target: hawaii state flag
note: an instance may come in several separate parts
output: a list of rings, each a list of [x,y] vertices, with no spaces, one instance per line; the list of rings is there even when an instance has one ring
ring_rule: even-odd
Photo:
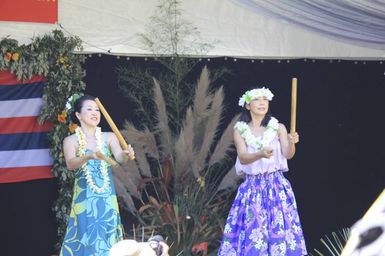
[[[50,23],[56,23],[58,19],[58,0],[0,0],[0,21],[10,21],[27,22]]]
[[[39,179],[52,178],[51,167],[52,169],[53,160],[49,152],[49,145],[47,135],[52,128],[51,123],[38,124],[38,117],[44,102],[42,97],[45,84],[44,77],[36,76],[27,81],[18,81],[14,75],[7,71],[0,71],[0,183],[18,182]]]

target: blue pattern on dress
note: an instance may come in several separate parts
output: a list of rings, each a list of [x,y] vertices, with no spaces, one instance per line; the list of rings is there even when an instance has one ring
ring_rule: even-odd
[[[123,229],[121,223],[118,206],[111,169],[112,168],[108,167],[108,175],[111,183],[104,193],[95,193],[88,185],[86,179],[85,172],[81,170],[76,170],[73,198],[71,208],[67,229],[63,242],[60,254],[62,256],[87,256],[91,255],[104,256],[108,256],[110,248],[116,243],[123,239]],[[101,170],[101,161],[92,159],[87,162],[87,166],[91,172],[94,183],[99,187],[103,187],[103,182]],[[109,157],[111,155],[106,145],[103,145],[103,153]],[[88,149],[86,153],[90,152]]]

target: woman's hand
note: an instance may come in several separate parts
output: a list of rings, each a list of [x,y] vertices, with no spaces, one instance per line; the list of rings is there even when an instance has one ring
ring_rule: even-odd
[[[97,160],[106,160],[102,158],[104,157],[102,156],[104,156],[102,152],[98,150],[99,151],[93,151],[90,153],[85,155],[85,158],[87,161],[92,159]]]
[[[295,144],[299,142],[299,136],[297,132],[293,133],[288,134],[288,142],[291,144]]]
[[[269,159],[273,154],[273,149],[269,147],[266,147],[261,150],[262,156],[262,157],[267,158]]]
[[[134,160],[135,158],[135,153],[131,145],[132,144],[129,144],[127,150],[123,150],[123,151],[126,155],[129,160]]]
[[[98,151],[94,153],[97,158],[93,158],[96,159],[98,159],[103,160],[107,162],[112,166],[116,166],[119,164],[111,158],[110,158],[105,155],[100,151]]]
[[[279,137],[281,145],[281,150],[283,155],[287,160],[292,159],[295,154],[296,149],[295,148],[295,144],[299,142],[299,136],[297,132],[294,132],[289,134],[286,129],[284,125],[280,123],[279,126]]]
[[[93,159],[97,160],[101,159],[98,157],[98,153],[99,151],[95,152],[93,152],[89,154],[88,155],[87,160]]]

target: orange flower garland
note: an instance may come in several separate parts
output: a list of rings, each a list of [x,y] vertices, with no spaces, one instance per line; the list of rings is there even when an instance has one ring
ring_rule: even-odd
[[[66,119],[67,115],[67,113],[64,109],[60,115],[58,115],[58,121],[62,123],[64,123]]]
[[[18,61],[19,59],[19,53],[16,52],[12,54],[12,57],[11,57],[13,61]]]
[[[7,52],[5,56],[5,59],[8,63],[11,59],[12,54],[9,52]]]
[[[70,133],[74,133],[75,131],[78,126],[78,125],[74,123],[70,123],[68,126]]]

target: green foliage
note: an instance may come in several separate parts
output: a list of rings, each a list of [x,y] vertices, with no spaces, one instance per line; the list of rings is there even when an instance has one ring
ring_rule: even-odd
[[[136,161],[123,166],[126,171],[118,171],[116,183],[118,193],[128,207],[138,218],[139,224],[138,231],[144,231],[149,236],[155,232],[163,235],[171,246],[169,255],[190,255],[194,244],[207,243],[213,253],[218,246],[223,232],[223,227],[229,206],[226,202],[236,185],[235,170],[228,171],[233,161],[226,155],[232,148],[232,132],[236,117],[232,121],[220,137],[218,133],[222,115],[224,94],[223,87],[212,93],[210,83],[229,71],[225,69],[212,71],[211,78],[205,68],[197,84],[189,82],[192,71],[196,69],[199,59],[188,58],[189,54],[204,56],[212,48],[212,44],[203,42],[196,28],[190,23],[183,19],[179,0],[160,0],[158,8],[150,20],[145,33],[140,35],[145,48],[153,52],[146,69],[133,65],[118,68],[118,83],[125,96],[135,105],[135,124],[126,122],[123,134],[136,150]],[[132,197],[139,199],[142,205],[138,211],[133,206]]]
[[[118,172],[116,184],[118,193],[125,202],[132,202],[131,195],[139,199],[142,204],[138,211],[131,209],[137,216],[140,224],[138,232],[142,230],[149,236],[153,233],[160,234],[167,238],[171,246],[171,255],[189,255],[194,244],[206,242],[211,250],[215,250],[218,246],[223,232],[223,227],[228,211],[228,200],[236,186],[234,175],[234,169],[229,170],[233,164],[227,153],[233,150],[233,127],[238,117],[237,115],[225,128],[223,134],[218,134],[222,116],[224,95],[222,87],[214,91],[210,87],[209,71],[205,68],[193,91],[194,95],[191,105],[187,107],[184,119],[179,121],[181,129],[179,132],[173,131],[169,125],[166,104],[168,97],[164,97],[159,83],[155,80],[152,103],[155,107],[153,128],[136,129],[132,123],[127,122],[122,133],[135,149],[136,153],[136,163],[130,162],[122,166],[126,171]],[[233,179],[226,179],[227,174],[232,174]],[[126,181],[132,181],[134,186],[128,186]],[[131,194],[123,194],[128,190]]]
[[[320,239],[321,243],[325,246],[326,252],[322,252],[318,249],[314,249],[314,253],[310,253],[311,256],[339,256],[341,253],[349,237],[349,232],[350,232],[348,228],[341,229],[338,233],[334,232],[330,236],[324,235],[326,236]]]
[[[207,43],[202,40],[199,32],[193,24],[183,19],[182,12],[180,7],[181,1],[177,0],[159,0],[159,4],[155,14],[150,18],[150,22],[147,24],[146,33],[140,34],[144,45],[156,56],[161,57],[171,56],[173,57],[187,55],[205,55],[212,46],[213,43]]]
[[[59,198],[55,203],[54,208],[59,226],[58,231],[59,239],[61,239],[65,231],[66,225],[66,220],[69,213],[71,199],[72,197],[73,173],[66,169],[62,148],[62,144],[63,140],[69,133],[68,125],[70,124],[68,115],[62,111],[65,110],[65,104],[70,95],[83,91],[85,86],[82,80],[85,74],[81,64],[84,60],[84,55],[74,54],[74,51],[80,48],[81,43],[80,39],[73,37],[66,37],[60,30],[56,30],[51,33],[43,36],[34,38],[30,44],[26,45],[18,45],[18,41],[4,37],[0,42],[0,70],[8,70],[16,75],[19,80],[28,80],[34,75],[44,76],[46,83],[43,93],[43,99],[47,102],[42,109],[39,118],[40,122],[50,122],[54,124],[54,128],[49,134],[49,140],[51,148],[51,154],[54,160],[52,171],[59,181]]]
[[[145,33],[140,34],[144,47],[153,53],[154,61],[162,70],[161,74],[157,68],[149,68],[143,69],[131,64],[127,67],[122,67],[118,68],[118,83],[119,87],[130,101],[135,104],[137,110],[135,116],[139,123],[151,128],[154,124],[152,115],[155,110],[154,106],[150,104],[153,97],[152,90],[148,90],[153,84],[153,77],[156,77],[160,83],[163,92],[167,97],[166,107],[171,129],[177,132],[181,129],[181,121],[184,117],[187,107],[192,103],[194,85],[188,81],[187,77],[200,61],[196,58],[188,58],[189,54],[204,56],[211,49],[214,42],[210,43],[205,43],[200,37],[199,31],[189,22],[183,19],[180,7],[180,1],[174,0],[160,0],[156,13],[150,19]],[[212,82],[225,73],[229,73],[228,69],[212,70]],[[152,61],[148,61],[148,68]]]

